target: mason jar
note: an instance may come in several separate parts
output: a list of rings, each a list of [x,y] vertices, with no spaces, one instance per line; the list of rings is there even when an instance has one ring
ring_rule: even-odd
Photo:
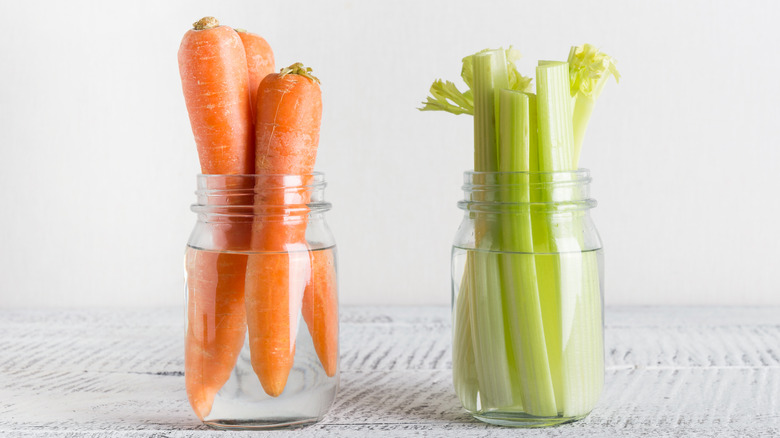
[[[188,398],[195,413],[206,424],[220,428],[256,428],[279,427],[315,422],[322,418],[333,402],[339,383],[338,326],[338,302],[335,242],[324,216],[331,206],[324,198],[325,178],[320,172],[306,175],[197,175],[197,201],[192,207],[198,218],[186,248],[186,294],[185,379]]]
[[[603,251],[600,239],[589,212],[597,203],[589,194],[590,175],[587,169],[567,172],[465,172],[464,177],[464,199],[457,204],[465,213],[454,240],[451,263],[453,320],[453,378],[455,390],[464,408],[476,418],[489,423],[508,426],[550,426],[584,418],[594,407],[602,391],[604,371],[603,317]]]

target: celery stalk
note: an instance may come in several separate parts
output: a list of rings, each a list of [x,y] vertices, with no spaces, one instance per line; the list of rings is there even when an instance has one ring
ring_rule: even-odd
[[[572,137],[571,130],[570,106],[568,67],[566,63],[546,62],[537,67],[538,131],[538,172],[550,172],[571,170]],[[560,281],[562,277],[560,259],[550,256],[538,256],[537,261],[537,269],[545,333],[554,388],[559,405],[558,409],[562,411],[564,398],[561,372],[561,305],[560,300],[561,286]],[[551,254],[559,251],[556,240],[565,236],[552,222],[552,212],[543,211],[535,215],[534,227],[539,229],[535,237],[541,239],[535,246],[535,252],[542,254]],[[551,193],[543,192],[537,201],[548,203],[555,201]]]
[[[603,323],[597,254],[593,251],[581,253],[581,288],[577,297],[568,297],[572,306],[572,323],[563,340],[562,369],[562,384],[566,389],[563,393],[563,415],[569,417],[579,417],[587,414],[595,406],[603,386],[603,338],[602,327]]]
[[[508,87],[508,81],[505,56],[503,50],[495,50],[473,55],[473,77],[474,123],[475,171],[496,171],[498,167],[498,137],[496,117],[498,103],[497,90]]]
[[[464,408],[472,412],[477,411],[477,400],[479,389],[474,352],[472,341],[471,321],[469,300],[472,293],[471,275],[469,269],[466,269],[460,285],[460,289],[454,303],[453,316],[454,323],[453,332],[453,350],[454,354],[453,361],[453,384]]]
[[[582,287],[573,310],[575,317],[567,339],[564,340],[564,351],[562,363],[564,383],[569,389],[566,394],[564,415],[572,417],[586,415],[595,404],[603,387],[603,320],[598,258],[595,252],[582,253]],[[618,83],[620,78],[615,60],[589,44],[571,48],[568,59],[570,71],[570,91],[573,103],[573,134],[575,146],[574,165],[578,165],[583,138],[592,113],[595,101],[600,95],[609,77],[613,76]]]
[[[572,118],[573,122],[573,134],[574,146],[573,159],[575,164],[579,162],[580,153],[585,132],[589,121],[593,111],[595,101],[590,98],[580,96],[574,97],[573,110],[573,114]]]
[[[571,98],[569,93],[570,85],[568,64],[564,62],[546,62],[536,68],[537,78],[538,111],[539,159],[539,172],[545,172],[566,171],[573,170],[573,142]]]
[[[501,215],[503,245],[501,257],[501,277],[510,342],[516,367],[520,380],[523,405],[527,413],[538,416],[557,416],[556,404],[548,360],[533,251],[533,239],[530,209],[526,211],[506,212]],[[500,102],[499,121],[500,134],[499,159],[499,171],[504,172],[528,172],[530,168],[530,154],[532,133],[537,127],[530,124],[532,108],[531,97],[523,93],[509,90],[501,90],[499,97]],[[503,195],[502,202],[523,204],[527,205],[530,201],[529,174],[506,174],[508,180],[500,182],[509,186]]]
[[[531,152],[531,147],[536,148],[536,125],[530,123],[535,117],[536,104],[534,95],[506,89],[501,89],[499,95],[499,172],[530,172]],[[518,191],[515,201],[524,202],[530,202],[529,190]],[[511,182],[514,184],[528,183],[520,180]]]
[[[521,404],[520,396],[516,392],[517,386],[510,367],[511,359],[508,355],[503,301],[501,291],[499,267],[496,257],[487,251],[497,248],[499,234],[493,223],[487,223],[483,217],[478,217],[475,226],[475,244],[478,251],[474,252],[468,275],[473,278],[470,302],[473,344],[482,407],[490,409],[512,406]],[[497,127],[496,119],[497,105],[497,87],[508,87],[505,53],[501,50],[491,50],[474,55],[470,60],[473,64],[473,75],[475,171],[496,171],[498,166]]]
[[[584,135],[593,111],[595,101],[600,95],[609,77],[614,77],[616,82],[619,82],[620,75],[616,67],[616,61],[611,57],[598,50],[589,43],[582,46],[572,47],[568,57],[568,62],[570,70],[570,85],[573,102],[573,110],[572,119],[573,123],[574,157],[575,168],[578,163]]]
[[[588,370],[597,370],[601,359],[596,358],[602,350],[601,337],[594,337],[594,320],[601,325],[600,310],[594,314],[594,309],[600,308],[597,265],[592,253],[583,253],[580,212],[556,211],[554,203],[568,201],[557,194],[547,193],[545,201],[553,203],[553,210],[546,214],[547,242],[550,252],[560,254],[539,273],[551,287],[548,291],[552,296],[544,297],[543,316],[547,317],[557,313],[557,318],[547,318],[545,328],[546,334],[557,337],[548,341],[548,348],[562,354],[551,368],[559,402],[558,409],[566,416],[584,416],[592,407],[591,401],[599,395],[601,378]],[[569,68],[568,63],[548,63],[537,67],[537,89],[539,97],[539,169],[543,172],[554,172],[575,170],[575,162]]]
[[[506,342],[506,333],[503,323],[503,304],[501,299],[498,266],[494,254],[487,251],[474,251],[467,260],[471,292],[469,296],[469,304],[472,339],[479,390],[479,409],[492,409],[510,407],[522,404],[522,400],[515,390],[517,386],[510,365]]]

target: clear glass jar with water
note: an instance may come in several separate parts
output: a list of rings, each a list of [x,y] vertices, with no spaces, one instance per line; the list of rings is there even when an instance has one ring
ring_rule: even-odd
[[[339,385],[338,322],[338,296],[335,241],[324,218],[331,205],[324,200],[325,175],[316,173],[307,175],[197,175],[197,201],[191,208],[199,216],[186,249],[186,282],[185,379],[188,398],[197,416],[208,425],[221,428],[265,428],[289,426],[315,422],[322,418],[332,404]]]
[[[603,252],[600,239],[590,216],[590,209],[596,205],[589,192],[590,176],[586,168],[575,171],[545,173],[523,172],[466,172],[464,176],[464,200],[457,205],[464,211],[464,218],[455,237],[452,254],[453,356],[453,379],[456,392],[464,408],[481,421],[500,425],[533,427],[554,425],[584,418],[594,407],[602,391],[604,371],[603,321]]]

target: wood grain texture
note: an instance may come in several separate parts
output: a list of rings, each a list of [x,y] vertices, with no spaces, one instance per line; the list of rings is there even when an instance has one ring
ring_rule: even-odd
[[[780,308],[615,308],[606,310],[606,389],[595,411],[583,421],[553,428],[521,431],[490,426],[471,419],[460,407],[451,385],[449,308],[342,308],[342,386],[332,409],[321,423],[297,429],[257,434],[285,437],[363,437],[367,436],[494,437],[510,436],[581,437],[780,437]],[[214,437],[247,436],[240,432],[213,431],[200,424],[185,399],[183,372],[183,314],[177,309],[145,311],[54,310],[38,311],[0,311],[0,437]]]

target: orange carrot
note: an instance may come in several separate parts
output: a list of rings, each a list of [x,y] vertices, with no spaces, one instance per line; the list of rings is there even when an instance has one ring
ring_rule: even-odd
[[[305,287],[311,271],[305,238],[307,214],[305,194],[292,201],[290,195],[258,186],[255,205],[281,206],[285,213],[281,219],[266,218],[254,221],[252,232],[252,249],[264,254],[251,254],[248,259],[245,292],[250,349],[252,366],[266,393],[275,397],[283,392],[293,363],[295,347],[295,336]],[[258,87],[256,114],[256,138],[255,173],[260,174],[284,174],[305,175],[313,171],[318,143],[322,104],[318,81],[299,63],[277,73],[266,76]]]
[[[258,100],[256,110],[255,139],[256,143],[255,172],[259,174],[290,174],[301,175],[311,173],[314,167],[319,139],[319,132],[322,111],[321,92],[316,78],[310,74],[310,69],[303,67],[299,62],[277,73],[269,75],[262,81],[257,93]]]
[[[246,55],[240,37],[232,28],[220,25],[214,17],[206,17],[194,24],[194,29],[189,30],[183,37],[178,56],[184,96],[201,163],[202,173],[223,174],[250,174],[254,172],[254,143],[252,111],[250,105],[249,84]]]
[[[185,34],[181,43],[178,56],[183,91],[198,151],[202,173],[207,174],[244,174],[253,172],[254,152],[253,123],[249,101],[248,77],[246,55],[240,39],[233,29],[220,25],[214,17],[207,17],[194,24],[194,28]],[[210,413],[215,395],[229,378],[244,342],[246,327],[246,308],[244,302],[244,286],[247,255],[191,250],[187,260],[188,283],[188,324],[185,344],[185,382],[189,400],[196,414],[202,419]],[[248,247],[252,225],[236,223],[213,231],[214,250],[239,249]],[[211,187],[228,190],[234,187]]]
[[[267,75],[275,71],[274,55],[270,46],[266,40],[260,36],[242,29],[236,29],[245,49],[247,61],[249,77],[249,86],[251,107],[254,112],[256,105],[256,95],[259,84]]]
[[[186,260],[188,293],[186,344],[185,353],[185,385],[191,406],[201,420],[209,414],[216,394],[229,378],[244,342],[246,327],[243,293],[245,276],[246,255],[236,254],[228,254],[190,249]]]
[[[336,272],[334,254],[332,249],[310,251],[311,263],[311,278],[305,290],[303,299],[302,314],[312,338],[316,352],[327,375],[331,377],[335,375],[338,365],[338,305]]]

